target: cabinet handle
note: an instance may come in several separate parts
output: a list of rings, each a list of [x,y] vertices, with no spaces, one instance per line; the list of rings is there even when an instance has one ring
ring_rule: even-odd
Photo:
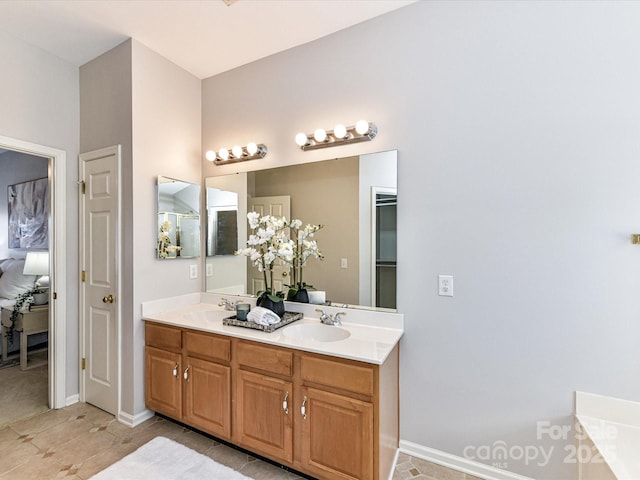
[[[305,395],[301,406],[301,414],[303,418],[304,419],[306,420],[307,419],[306,410],[307,397]]]
[[[288,390],[285,394],[285,395],[282,406],[284,411],[285,415],[288,415],[289,411],[288,406],[288,399],[289,393]]]
[[[186,383],[189,383],[189,377],[188,373],[189,371],[190,365],[188,365],[183,374],[184,380],[188,382]]]
[[[178,377],[178,371],[179,365],[180,364],[176,363],[173,369],[173,375],[174,377]]]

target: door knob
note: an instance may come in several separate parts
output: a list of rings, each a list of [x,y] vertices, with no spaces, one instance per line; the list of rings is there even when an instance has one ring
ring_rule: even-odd
[[[282,274],[283,277],[287,277],[288,276],[288,272],[286,271],[285,270]]]
[[[110,295],[103,297],[102,301],[104,302],[102,303],[113,303],[115,302],[115,298],[112,294],[108,294]]]

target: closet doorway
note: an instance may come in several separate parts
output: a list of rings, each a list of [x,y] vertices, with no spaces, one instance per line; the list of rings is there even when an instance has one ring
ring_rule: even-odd
[[[49,275],[48,340],[47,360],[48,392],[48,408],[63,408],[66,404],[66,392],[65,383],[66,365],[67,299],[65,254],[66,250],[66,200],[64,194],[66,187],[66,153],[60,150],[7,137],[0,136],[0,156],[7,153],[15,159],[23,155],[26,162],[34,162],[35,166],[39,160],[46,164],[46,175],[48,186],[49,215],[47,225],[48,229]],[[8,236],[1,233],[6,227],[8,233],[8,218],[0,219],[0,245],[9,256],[22,257],[26,256],[26,249],[9,249]],[[0,201],[9,203],[6,186],[4,192],[0,192]]]

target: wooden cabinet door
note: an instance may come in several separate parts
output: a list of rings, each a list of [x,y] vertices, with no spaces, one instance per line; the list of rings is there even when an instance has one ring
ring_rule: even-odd
[[[187,369],[186,379],[183,371],[183,379],[185,383],[185,400],[184,421],[189,424],[201,430],[228,440],[231,434],[230,379],[230,367],[186,356],[186,364],[183,368]]]
[[[296,422],[301,422],[301,460],[305,472],[322,479],[354,479],[371,480],[374,475],[374,433],[373,404],[337,394],[311,388],[302,388],[304,407],[304,416],[301,411],[296,412]]]
[[[282,462],[292,462],[293,454],[292,417],[293,413],[292,402],[293,387],[291,382],[242,370],[236,370],[236,403],[235,407],[236,421],[236,440],[239,445]]]
[[[179,420],[182,420],[182,384],[181,355],[156,348],[147,346],[145,350],[145,364],[146,368],[145,381],[145,399],[147,408]]]

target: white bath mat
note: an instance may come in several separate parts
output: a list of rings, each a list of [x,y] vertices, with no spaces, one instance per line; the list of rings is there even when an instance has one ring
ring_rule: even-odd
[[[201,480],[205,479],[226,480],[250,480],[249,478],[226,466],[217,463],[210,458],[165,437],[156,437],[119,461],[93,476],[90,480]]]

